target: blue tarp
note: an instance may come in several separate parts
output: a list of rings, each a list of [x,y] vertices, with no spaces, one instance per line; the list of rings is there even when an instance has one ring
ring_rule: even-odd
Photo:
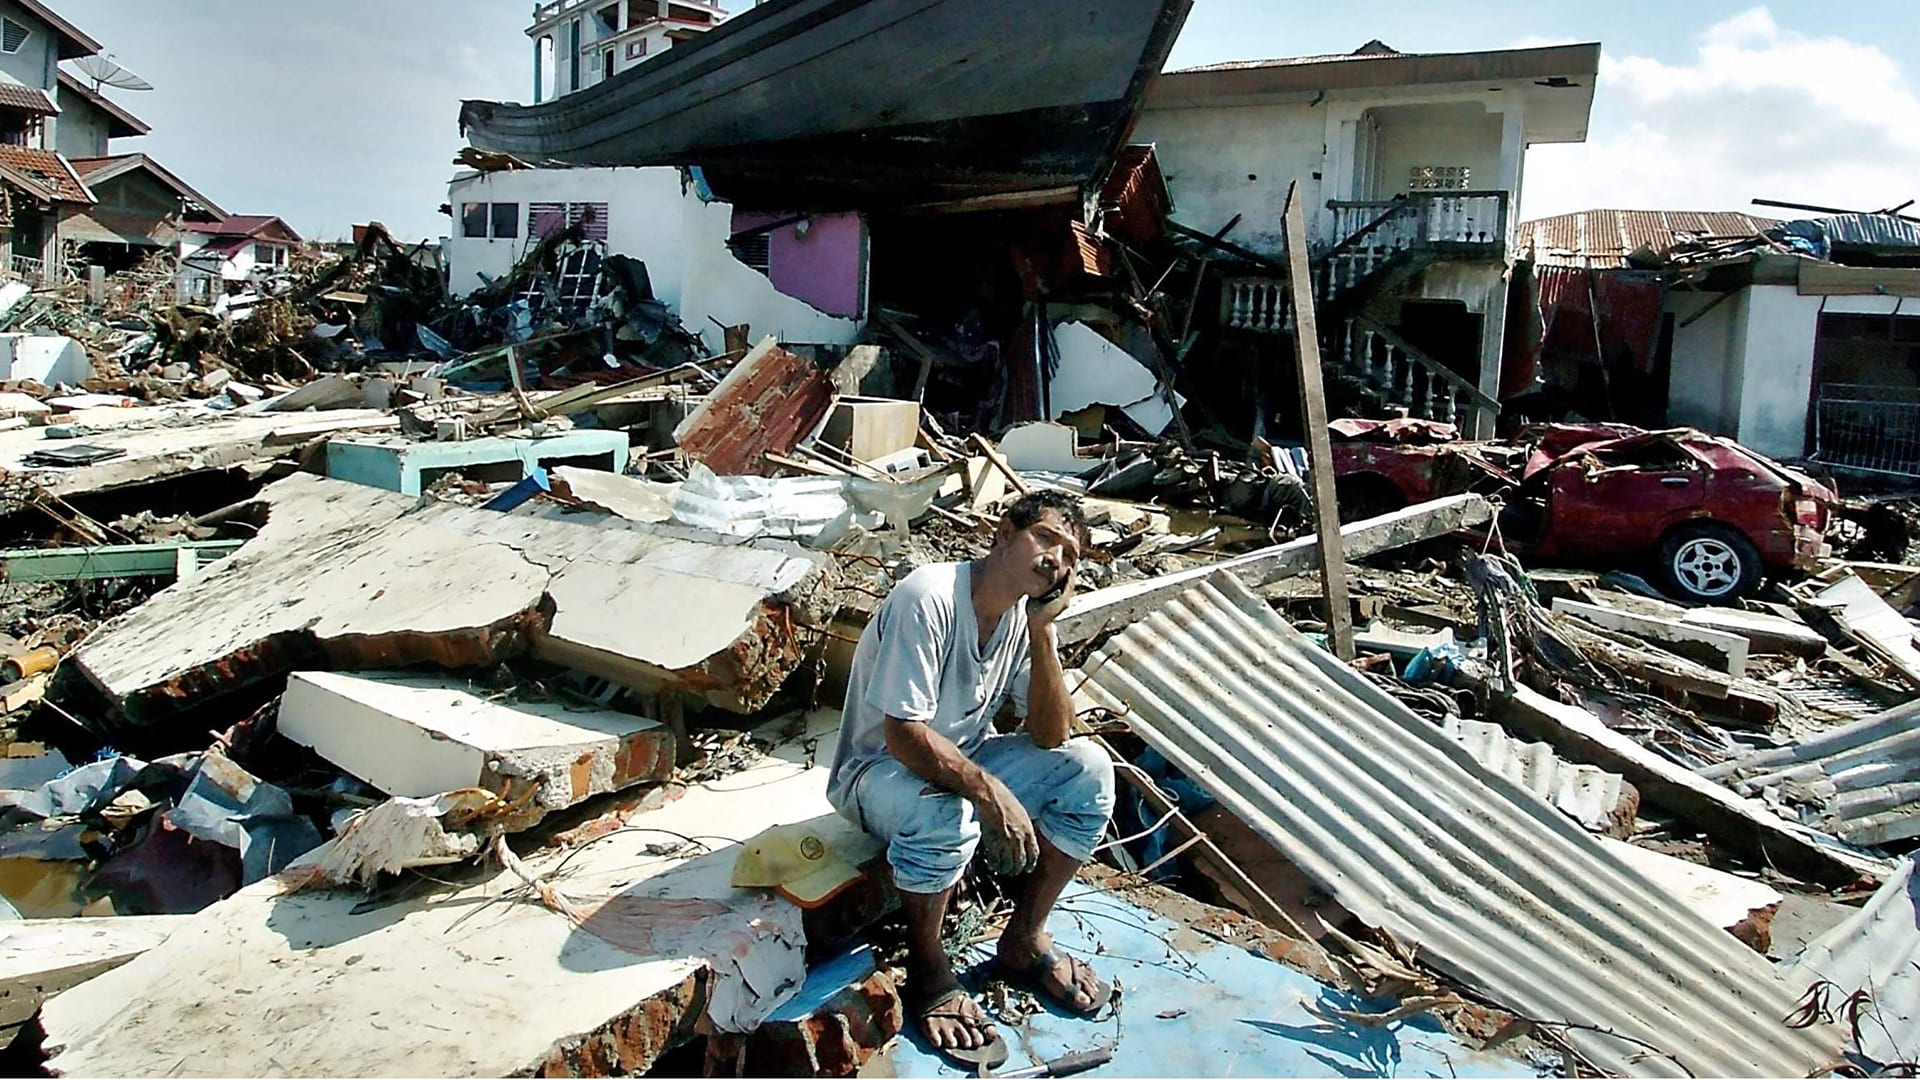
[[[1001,1026],[1013,1053],[1001,1072],[1038,1065],[1070,1053],[1110,1047],[1116,1056],[1087,1077],[1535,1077],[1541,1069],[1520,1059],[1475,1052],[1445,1032],[1431,1016],[1369,1026],[1331,1020],[1310,1010],[1310,1006],[1354,1012],[1385,1012],[1394,1003],[1357,1000],[1287,966],[1163,918],[1127,898],[1075,882],[1049,926],[1061,947],[1094,963],[1104,978],[1117,979],[1124,989],[1118,1013],[1087,1022],[1050,1011],[1031,1017],[1013,1032]],[[809,1004],[871,971],[871,961],[856,953],[809,975],[808,988],[784,1011],[803,1015]],[[887,1051],[898,1077],[952,1077],[968,1075],[905,1035]]]

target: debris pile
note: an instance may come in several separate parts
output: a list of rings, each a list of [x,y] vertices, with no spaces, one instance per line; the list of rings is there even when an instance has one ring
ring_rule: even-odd
[[[827,766],[860,636],[897,583],[921,566],[984,556],[1012,503],[1037,490],[1077,495],[1091,527],[1057,636],[1078,735],[1117,762],[1124,790],[1106,841],[1063,899],[1062,947],[1130,968],[1111,1007],[1074,1026],[992,977],[980,994],[1034,1062],[1138,1072],[1204,1048],[1195,1073],[1466,1067],[1478,1075],[1807,1075],[1837,1067],[1911,1069],[1917,1048],[1842,1028],[1845,994],[1909,1004],[1912,986],[1861,959],[1916,949],[1910,859],[1919,844],[1920,573],[1901,517],[1730,440],[1691,429],[1557,423],[1471,440],[1456,408],[1399,409],[1322,372],[1314,333],[1275,351],[1319,306],[1303,241],[1282,262],[1178,223],[1152,148],[1114,150],[1146,78],[1118,102],[1025,111],[1027,129],[969,128],[970,169],[936,124],[907,153],[851,130],[786,163],[796,132],[762,131],[766,159],[706,145],[740,117],[713,103],[700,132],[623,113],[602,132],[640,167],[667,169],[688,222],[739,211],[705,277],[667,239],[622,246],[590,204],[543,204],[509,268],[462,295],[435,254],[369,226],[347,252],[308,252],[203,305],[177,303],[163,262],[118,274],[103,296],[0,287],[0,522],[0,938],[27,1006],[0,1015],[54,1074],[864,1075],[931,1064],[907,1021],[894,879],[878,843],[827,803]],[[741,295],[796,310],[767,238],[823,236],[851,204],[852,237],[910,237],[914,259],[858,259],[857,319],[809,311],[818,340],[756,328]],[[848,871],[828,896],[736,885],[738,857],[771,829]],[[945,928],[948,952],[974,959],[1006,928],[1014,884],[972,867]],[[1186,5],[1110,4],[1142,42],[1071,62],[1156,72]],[[481,178],[531,173],[514,107],[467,103]],[[718,87],[791,4],[739,19],[699,48]],[[606,84],[626,96],[684,58]],[[541,137],[582,149],[559,107]],[[1099,168],[1029,191],[1087,153]],[[1427,373],[1429,398],[1467,392]]]

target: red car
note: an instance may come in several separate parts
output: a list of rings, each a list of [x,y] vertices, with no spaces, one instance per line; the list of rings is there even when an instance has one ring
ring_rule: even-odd
[[[1498,529],[1510,550],[1541,561],[1592,565],[1648,564],[1657,584],[1679,598],[1715,603],[1752,592],[1765,574],[1810,570],[1831,553],[1825,534],[1842,505],[1838,494],[1811,478],[1731,441],[1689,428],[1654,432],[1618,425],[1553,425],[1524,431],[1518,444],[1433,441],[1434,432],[1413,435],[1426,442],[1343,441],[1333,446],[1342,510],[1363,517],[1402,505],[1469,491],[1504,498]],[[1407,430],[1374,429],[1358,433],[1359,440],[1408,436]]]

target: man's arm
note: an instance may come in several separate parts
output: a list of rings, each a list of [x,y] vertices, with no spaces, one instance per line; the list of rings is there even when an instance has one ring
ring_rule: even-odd
[[[890,716],[885,719],[885,741],[890,754],[917,777],[942,790],[956,794],[972,803],[980,819],[990,859],[1002,873],[1023,874],[1037,865],[1039,854],[1037,834],[1024,808],[1000,780],[980,768],[963,753],[954,742],[924,723],[905,721]]]
[[[1030,675],[1026,729],[1036,744],[1044,749],[1053,749],[1065,744],[1070,739],[1074,714],[1052,628],[1052,619],[1037,621],[1030,623]]]
[[[1064,745],[1071,736],[1074,714],[1053,630],[1054,622],[1071,603],[1075,590],[1071,577],[1059,596],[1043,606],[1029,607],[1029,629],[1030,667],[1028,684],[1026,730],[1036,744],[1044,749],[1053,749]]]

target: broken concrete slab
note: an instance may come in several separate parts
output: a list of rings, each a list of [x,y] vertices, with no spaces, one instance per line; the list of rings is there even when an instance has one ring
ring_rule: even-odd
[[[1377,621],[1355,634],[1355,647],[1364,652],[1387,654],[1403,662],[1428,649],[1455,645],[1455,636],[1451,627],[1428,633],[1401,630]]]
[[[51,428],[30,428],[0,432],[0,469],[10,474],[26,474],[52,494],[67,497],[137,485],[198,472],[224,469],[274,459],[298,442],[308,442],[339,430],[362,429],[370,425],[398,427],[398,419],[369,410],[344,410],[328,413],[324,418],[298,421],[299,438],[284,437],[297,424],[284,416],[240,416],[218,413],[197,407],[167,406],[93,411],[87,414],[89,425],[100,412],[119,414],[112,429],[87,433],[86,443],[122,453],[112,460],[76,467],[46,467],[27,464],[26,457],[51,445],[45,435]]]
[[[1915,646],[1918,630],[1858,576],[1850,573],[1812,594],[1811,604],[1829,613],[1841,630],[1875,659],[1886,664],[1910,685],[1920,687],[1920,652]]]
[[[1651,642],[1666,650],[1710,666],[1735,678],[1742,678],[1746,675],[1749,645],[1746,638],[1701,626],[1691,626],[1679,621],[1648,616],[1614,608],[1557,598],[1552,604],[1552,610],[1604,628],[1621,631]]]
[[[1310,535],[1280,545],[1186,571],[1089,592],[1074,599],[1055,626],[1062,645],[1075,644],[1132,623],[1217,572],[1226,571],[1253,588],[1318,568],[1318,537]],[[1389,514],[1342,526],[1341,533],[1348,558],[1357,560],[1485,523],[1493,518],[1492,505],[1480,495],[1465,494],[1416,505]]]
[[[277,731],[388,795],[423,798],[468,787],[484,788],[525,809],[515,816],[514,827],[523,829],[548,812],[574,806],[590,797],[670,778],[675,757],[673,733],[654,721],[606,709],[582,709],[549,702],[499,702],[472,692],[469,682],[445,676],[384,674],[360,676],[328,672],[298,672],[290,678],[278,712]]]
[[[643,1073],[668,1049],[690,1038],[703,1018],[722,1031],[741,1031],[772,1013],[800,987],[805,971],[799,910],[768,891],[734,891],[728,881],[741,843],[773,825],[810,822],[839,856],[862,866],[878,847],[825,803],[826,768],[808,766],[798,745],[631,820],[637,831],[611,833],[568,850],[548,848],[521,857],[523,871],[538,878],[566,862],[566,875],[550,885],[572,917],[542,905],[511,869],[373,905],[357,890],[280,893],[280,881],[261,882],[202,912],[157,950],[53,1000],[42,1012],[50,1070],[58,1075],[596,1076]],[[674,836],[699,837],[691,857]]]
[[[0,392],[0,418],[24,417],[35,423],[43,423],[52,411],[52,407],[30,395],[17,392]]]
[[[1065,322],[1055,327],[1054,338],[1058,369],[1049,381],[1050,419],[1056,420],[1095,405],[1106,405],[1124,413],[1150,435],[1158,435],[1173,423],[1175,409],[1184,405],[1184,397],[1164,391],[1155,372],[1125,349],[1108,340],[1092,327],[1080,322]]]
[[[73,663],[116,707],[111,724],[136,726],[157,722],[179,707],[298,669],[390,669],[428,662],[444,668],[480,667],[527,653],[639,689],[687,692],[723,708],[749,712],[761,706],[799,665],[812,639],[806,628],[824,623],[826,558],[813,553],[747,544],[725,547],[644,531],[644,526],[604,516],[574,523],[508,515],[443,503],[423,506],[415,498],[299,473],[262,491],[268,521],[254,540],[195,579],[164,590],[144,605],[101,626],[73,656]]]
[[[1722,927],[1760,953],[1766,954],[1771,948],[1771,920],[1783,899],[1783,895],[1761,882],[1720,871],[1616,839],[1601,839],[1617,856],[1686,907],[1713,924]]]
[[[47,919],[0,922],[0,1030],[30,1020],[45,1000],[127,962],[159,945],[192,917],[179,915]]]

